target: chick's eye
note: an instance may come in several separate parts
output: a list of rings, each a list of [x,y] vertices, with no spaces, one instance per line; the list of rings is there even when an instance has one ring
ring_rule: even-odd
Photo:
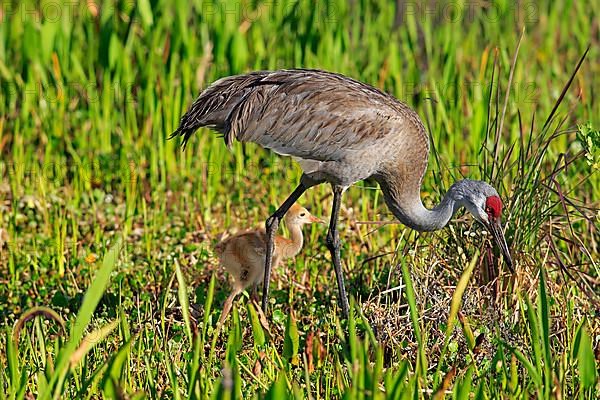
[[[303,217],[307,214],[304,213],[301,213],[300,216]]]

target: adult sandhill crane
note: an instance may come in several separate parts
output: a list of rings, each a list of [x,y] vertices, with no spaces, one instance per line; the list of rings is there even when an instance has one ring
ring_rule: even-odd
[[[215,252],[219,258],[221,263],[233,278],[233,288],[232,292],[225,302],[218,325],[222,325],[230,310],[235,297],[245,289],[252,285],[254,290],[258,284],[264,280],[265,257],[267,242],[267,236],[264,229],[257,229],[237,234],[226,239],[215,245]],[[303,240],[302,226],[322,221],[312,215],[304,208],[294,203],[284,218],[290,234],[290,239],[280,236],[275,236],[272,266],[277,266],[281,260],[295,257],[303,247]]]
[[[280,221],[290,207],[308,188],[327,181],[333,187],[333,205],[326,243],[331,253],[340,294],[340,302],[344,317],[348,317],[349,309],[340,260],[340,244],[337,223],[343,191],[358,181],[371,177],[379,183],[387,206],[402,223],[419,231],[431,231],[443,228],[459,208],[463,206],[490,231],[502,252],[508,266],[512,270],[511,256],[501,228],[502,202],[496,190],[485,182],[465,179],[454,183],[439,204],[430,210],[423,206],[420,196],[420,187],[427,165],[429,149],[428,135],[417,113],[395,98],[371,86],[339,74],[317,70],[293,69],[295,70],[263,71],[219,79],[202,92],[181,120],[179,126],[171,137],[181,135],[183,148],[191,136],[199,127],[209,127],[223,134],[227,146],[231,147],[235,138],[241,142],[254,142],[281,155],[289,155],[298,161],[303,170],[299,185],[266,222],[267,245],[262,306],[266,313],[273,247],[273,238]]]

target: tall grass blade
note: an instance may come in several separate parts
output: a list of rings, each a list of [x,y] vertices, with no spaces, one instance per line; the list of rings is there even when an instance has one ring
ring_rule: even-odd
[[[502,341],[499,342],[513,354],[515,355],[517,359],[521,362],[526,369],[533,380],[536,386],[540,391],[543,390],[544,384],[542,377],[531,362],[522,352],[506,343]]]
[[[592,45],[589,45],[586,50],[578,62],[566,85],[563,88],[563,89],[545,122],[542,128],[543,133],[552,120],[556,111],[562,102],[568,90],[587,55]]]
[[[104,395],[108,398],[115,398],[117,394],[114,390],[114,386],[112,382],[119,384],[123,375],[124,367],[125,367],[131,351],[131,346],[136,336],[132,336],[129,340],[127,340],[123,346],[121,346],[117,353],[113,356],[108,365],[108,367],[104,377],[102,387],[103,387]]]
[[[424,345],[422,338],[419,320],[419,314],[417,309],[416,300],[411,277],[407,266],[403,258],[401,258],[401,264],[403,280],[405,285],[405,295],[409,306],[409,310],[412,323],[419,349],[416,372],[418,376],[427,372],[427,360],[424,349]]]
[[[72,326],[69,339],[65,346],[61,349],[57,359],[55,369],[49,382],[49,390],[40,394],[40,399],[49,399],[52,395],[50,390],[54,390],[55,394],[58,395],[62,392],[62,382],[66,374],[72,356],[83,337],[84,332],[90,322],[94,312],[109,282],[110,275],[116,264],[121,250],[121,240],[118,240],[108,251],[105,255],[100,269],[96,274],[84,297],[76,318]]]
[[[497,129],[495,137],[494,148],[493,169],[498,165],[499,145],[499,140],[502,134],[507,109],[514,75],[514,73],[521,44],[523,38],[525,33],[525,28],[523,28],[517,44],[516,48],[511,65],[509,75],[507,86],[502,113],[497,125]],[[496,176],[492,171],[492,177]]]
[[[69,363],[71,368],[75,368],[92,348],[107,337],[119,324],[119,320],[115,320],[92,332],[85,336],[78,348],[72,353],[69,359]]]
[[[12,339],[9,329],[7,327],[5,336],[6,344],[6,359],[8,366],[8,377],[10,386],[8,388],[8,399],[23,399],[25,395],[27,378],[27,371],[19,365],[16,343]]]
[[[208,322],[211,314],[215,288],[216,278],[214,274],[211,277],[208,287],[207,294],[205,301],[204,308],[204,316],[202,330],[201,340],[204,344],[206,336],[208,329]]]
[[[549,327],[550,321],[549,317],[548,300],[546,289],[546,274],[544,265],[542,264],[540,270],[538,302],[538,318],[540,322],[541,330],[541,335],[543,347],[544,363],[544,372],[545,390],[549,392],[552,379],[552,360],[550,342],[550,334]]]
[[[529,325],[530,342],[532,347],[536,368],[540,375],[543,375],[544,371],[543,372],[544,358],[543,353],[540,333],[541,331],[539,323],[539,319],[537,318],[536,311],[533,305],[530,300],[526,297],[527,318]]]
[[[438,363],[437,374],[443,363],[451,335],[453,333],[457,315],[459,313],[463,295],[467,287],[473,270],[479,258],[479,250],[477,250],[467,268],[463,273],[457,284],[452,297],[445,335],[443,350]]]
[[[178,283],[178,297],[185,326],[185,331],[191,346],[193,343],[193,339],[190,318],[190,312],[188,296],[187,286],[182,272],[178,261],[175,259],[176,274]]]

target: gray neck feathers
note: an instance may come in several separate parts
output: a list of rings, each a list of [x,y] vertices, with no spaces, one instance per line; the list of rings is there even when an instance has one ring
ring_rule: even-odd
[[[431,231],[438,230],[446,226],[449,221],[458,209],[462,205],[460,200],[463,196],[458,196],[460,189],[460,181],[454,184],[449,190],[439,204],[430,210],[425,208],[421,200],[419,188],[414,188],[410,190],[405,186],[395,184],[385,179],[381,179],[379,182],[383,192],[385,202],[390,210],[400,222],[413,229],[420,231]]]

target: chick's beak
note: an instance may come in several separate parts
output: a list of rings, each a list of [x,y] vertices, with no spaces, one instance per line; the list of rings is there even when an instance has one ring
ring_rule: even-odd
[[[511,273],[515,272],[513,268],[511,254],[504,235],[503,232],[500,219],[498,217],[497,219],[490,221],[487,225],[493,236],[504,257],[506,263]]]
[[[310,215],[309,218],[310,222],[313,223],[325,223],[325,221],[312,215]]]

